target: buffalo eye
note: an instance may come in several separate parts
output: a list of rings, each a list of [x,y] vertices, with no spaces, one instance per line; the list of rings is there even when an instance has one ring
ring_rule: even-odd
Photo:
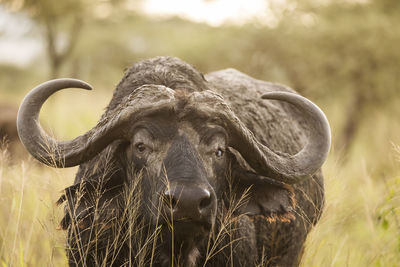
[[[137,151],[142,153],[146,150],[146,146],[145,144],[140,142],[141,143],[137,143],[135,146],[137,150]]]
[[[224,152],[221,148],[218,148],[215,153],[216,157],[219,158],[223,156]]]

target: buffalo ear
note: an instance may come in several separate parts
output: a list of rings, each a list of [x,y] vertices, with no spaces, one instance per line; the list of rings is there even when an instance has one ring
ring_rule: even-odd
[[[259,175],[252,170],[237,151],[230,150],[232,159],[231,162],[231,178],[233,193],[237,196],[247,195],[243,203],[238,208],[236,212],[240,214],[245,214],[252,217],[261,216],[270,222],[280,221],[285,222],[289,222],[296,219],[294,214],[296,205],[294,190],[292,186],[276,180],[263,176]]]

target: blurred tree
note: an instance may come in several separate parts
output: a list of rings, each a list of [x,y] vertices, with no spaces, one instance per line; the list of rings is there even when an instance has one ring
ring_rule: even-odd
[[[108,4],[111,7],[120,4],[124,0],[106,0],[102,1],[92,0],[88,1],[80,0],[65,0],[61,1],[45,0],[0,0],[0,3],[4,3],[10,10],[27,13],[43,30],[43,38],[46,44],[46,52],[50,65],[50,77],[55,78],[59,76],[60,70],[63,65],[71,55],[77,44],[85,21],[90,20],[95,14],[95,6],[101,2],[102,5]]]
[[[28,12],[44,29],[43,36],[48,46],[48,53],[52,67],[52,77],[57,76],[61,67],[74,77],[80,76],[93,82],[96,87],[111,88],[119,81],[123,70],[139,59],[162,55],[178,56],[205,72],[230,67],[236,68],[258,78],[286,84],[313,99],[319,99],[333,105],[339,104],[344,114],[336,124],[340,130],[334,129],[336,146],[345,152],[349,149],[360,127],[370,117],[372,111],[387,110],[399,99],[400,76],[398,72],[400,59],[400,0],[351,1],[347,0],[286,0],[286,5],[278,4],[283,1],[269,1],[279,21],[271,26],[257,24],[253,25],[212,27],[175,18],[166,19],[152,18],[133,13],[131,9],[124,6],[125,0],[71,0],[67,1],[35,0],[0,0],[0,3],[7,3],[10,9]]]
[[[121,11],[112,13],[107,19],[95,19],[87,22],[80,43],[67,66],[73,71],[78,71],[82,78],[89,80],[97,88],[112,89],[121,78],[123,71],[137,61],[142,59],[165,55],[176,56],[190,63],[203,72],[207,72],[223,68],[231,67],[237,54],[232,51],[239,48],[236,36],[241,31],[233,27],[227,27],[219,28],[199,23],[195,23],[178,18],[151,18],[138,13]]]
[[[318,1],[308,0],[290,0],[290,8],[279,9],[280,15],[284,14],[276,27],[266,27],[260,31],[255,29],[251,34],[245,54],[252,54],[257,56],[247,66],[249,72],[256,73],[260,78],[279,81],[287,83],[297,90],[304,94],[315,97],[341,101],[345,115],[342,119],[342,126],[336,142],[337,147],[347,152],[351,145],[357,132],[365,118],[370,117],[370,111],[379,109],[386,110],[399,96],[400,78],[398,73],[400,58],[400,15],[392,10],[400,10],[400,1],[394,0],[380,0],[370,1],[362,4],[349,1],[327,1],[322,4]]]

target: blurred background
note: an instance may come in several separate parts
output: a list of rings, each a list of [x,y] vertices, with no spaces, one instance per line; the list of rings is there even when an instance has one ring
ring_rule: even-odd
[[[24,153],[17,141],[14,122],[17,108],[24,95],[33,87],[46,80],[59,77],[81,78],[93,85],[95,90],[91,92],[68,90],[52,97],[46,104],[41,115],[42,123],[60,138],[69,139],[85,132],[95,124],[111,97],[113,89],[121,78],[125,69],[139,60],[161,55],[176,56],[193,65],[203,73],[233,67],[256,78],[288,85],[316,103],[325,111],[332,127],[333,145],[329,158],[323,168],[326,179],[326,207],[322,219],[308,238],[302,266],[396,266],[400,261],[400,53],[400,0],[168,0],[0,0],[0,137],[2,141],[0,157],[0,265],[5,266],[66,266],[64,247],[64,232],[56,229],[63,209],[54,205],[62,189],[72,183],[75,169],[56,170],[41,166]]]

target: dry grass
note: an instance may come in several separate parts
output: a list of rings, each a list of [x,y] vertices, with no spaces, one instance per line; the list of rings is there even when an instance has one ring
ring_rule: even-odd
[[[67,176],[72,177],[74,173],[72,169],[64,171],[49,169],[29,160],[23,162],[12,164],[7,160],[7,154],[5,150],[1,151],[0,168],[0,263],[4,266],[66,266],[66,258],[64,250],[64,232],[57,230],[58,223],[61,217],[62,209],[56,207],[54,203],[61,189],[71,182],[71,178],[65,179]]]
[[[368,133],[379,127],[380,132],[373,136],[361,134],[357,140],[347,163],[343,163],[340,151],[333,151],[324,167],[326,182],[326,205],[322,219],[308,237],[307,244],[301,266],[396,266],[400,261],[400,150],[398,145],[400,141],[396,135],[400,130],[400,126],[391,123],[394,118],[384,117],[373,117],[374,125],[363,126],[362,133]],[[53,169],[39,164],[31,159],[9,162],[6,150],[2,149],[0,156],[0,266],[67,266],[65,251],[65,232],[57,229],[64,210],[54,204],[61,194],[61,190],[72,184],[76,168],[62,169]],[[56,129],[56,134],[62,133],[64,138],[70,138],[88,130],[98,119],[106,102],[107,97],[99,97],[99,101],[89,94],[78,99],[74,93],[63,101],[55,100],[46,105],[44,119]],[[226,237],[230,233],[229,217],[219,218],[225,226],[209,244],[209,256],[212,257],[221,248],[213,245],[221,239],[218,235]],[[143,262],[146,253],[154,253],[154,241],[159,237],[157,231],[150,234],[147,242],[139,245],[144,248],[138,255],[138,262]],[[124,214],[130,221],[135,222],[135,213],[125,209]],[[78,109],[70,111],[70,107],[77,101],[81,103]],[[133,203],[137,201],[128,194],[125,199]],[[130,236],[137,234],[149,234],[145,231],[141,233],[128,232]],[[119,242],[127,239],[127,235],[118,237]],[[111,246],[117,248],[117,242]],[[134,229],[131,224],[127,229]]]
[[[136,175],[131,184],[125,186],[122,190],[121,197],[123,209],[117,220],[115,216],[110,216],[103,220],[90,220],[91,225],[80,226],[81,221],[73,221],[69,232],[61,230],[58,224],[63,216],[63,209],[57,207],[55,200],[63,193],[55,188],[66,188],[70,183],[63,176],[73,177],[75,169],[62,170],[49,168],[38,163],[31,158],[25,161],[16,163],[11,162],[7,148],[2,147],[0,161],[0,192],[2,192],[1,211],[9,216],[3,216],[0,222],[0,239],[1,243],[0,258],[2,266],[67,266],[65,237],[69,236],[74,242],[78,257],[85,260],[90,253],[90,247],[104,246],[104,236],[109,236],[111,228],[112,242],[107,242],[105,250],[106,254],[95,256],[96,266],[109,266],[115,262],[117,256],[123,245],[128,244],[130,253],[135,253],[133,262],[128,262],[125,266],[151,266],[155,254],[157,241],[161,238],[160,233],[162,227],[168,227],[170,231],[174,232],[173,214],[163,214],[159,208],[165,199],[160,195],[155,216],[167,222],[166,226],[160,225],[155,229],[146,227],[140,217],[142,194],[140,189],[141,175]],[[219,227],[219,231],[209,236],[205,266],[207,262],[225,248],[232,250],[235,243],[238,239],[234,237],[235,223],[233,212],[243,204],[247,196],[247,191],[236,200],[232,196],[230,209],[217,217]],[[109,213],[112,203],[108,202],[102,202],[102,178],[89,199],[94,208],[94,217]],[[69,209],[70,213],[77,213],[79,204],[88,200],[87,195],[84,190],[84,186],[79,186],[76,195],[77,202]],[[85,228],[90,228],[88,247],[80,240],[74,239]],[[182,266],[182,259],[179,253],[174,252],[174,240],[172,237],[172,255],[178,255],[172,266]],[[169,188],[168,179],[165,179],[166,187]],[[174,203],[170,202],[171,208]]]

